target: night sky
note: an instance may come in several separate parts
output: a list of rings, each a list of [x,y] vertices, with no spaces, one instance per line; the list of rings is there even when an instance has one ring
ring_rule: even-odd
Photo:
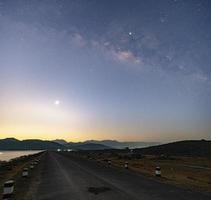
[[[85,0],[0,0],[0,138],[11,137],[22,139],[31,138],[50,139],[63,138],[69,141],[80,141],[88,139],[113,139],[124,140],[157,141],[161,142],[188,139],[211,139],[211,1],[206,0]]]

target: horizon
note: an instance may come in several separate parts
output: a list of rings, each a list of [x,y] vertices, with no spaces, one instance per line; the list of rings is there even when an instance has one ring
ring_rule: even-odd
[[[98,140],[92,139],[77,141],[76,141],[61,139],[47,139],[33,138],[29,138],[23,139],[12,137],[7,137],[5,138],[0,138],[0,140],[9,139],[15,139],[20,141],[27,140],[36,140],[49,141],[64,140],[62,141],[69,142],[78,143],[82,142],[83,144],[83,142],[92,141],[110,141],[125,142],[136,142],[151,143],[159,143],[161,142],[155,141],[138,141],[140,140],[134,141],[125,141],[110,139],[105,139],[101,140],[97,139]]]
[[[120,141],[136,141],[165,143],[170,141],[211,139],[211,34],[211,1],[207,0],[198,2],[197,0],[189,1],[173,0],[161,1],[157,4],[155,0],[140,1],[136,0],[97,1],[93,0],[87,1],[63,0],[29,1],[25,0],[15,1],[8,1],[0,0],[0,95],[0,138],[14,137],[19,139],[36,138],[44,140],[52,140],[59,138],[74,142],[90,140],[105,140],[109,138]]]
[[[164,142],[158,141],[148,141],[136,140],[132,141],[128,140],[129,141],[123,140],[107,139],[99,140],[101,139],[90,139],[86,140],[76,141],[61,139],[47,139],[33,138],[29,138],[21,139],[13,137],[8,137],[6,138],[0,138],[0,140],[11,139],[19,140],[20,141],[29,140],[33,140],[50,141],[55,142],[56,140],[61,141],[59,140],[64,141],[68,143],[81,143],[93,141],[101,142],[104,141],[113,141],[122,143],[126,142],[125,143],[129,142],[128,143],[132,142],[137,143],[135,142],[139,143],[137,142],[144,143],[156,143],[156,145],[160,145],[165,144],[177,142],[188,141],[211,141],[211,140],[207,139],[209,140],[203,138],[199,139],[188,139],[180,140],[176,140],[162,141]]]

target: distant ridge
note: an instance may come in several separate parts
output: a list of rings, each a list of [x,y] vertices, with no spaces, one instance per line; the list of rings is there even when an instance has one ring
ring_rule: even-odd
[[[69,143],[64,140],[46,141],[29,139],[31,140],[18,140],[14,138],[0,139],[0,150],[52,150],[63,149],[86,150],[99,150],[118,149],[118,148],[122,149],[126,147],[132,148],[128,145],[134,142],[120,142],[113,140],[105,140],[101,141],[91,140],[83,142],[75,143]],[[180,141],[159,145],[154,145],[158,143],[151,143],[135,142],[135,144],[149,145],[150,144],[155,146],[140,148],[135,148],[134,151],[135,152],[143,154],[160,155],[187,156],[211,156],[211,141],[203,140],[188,140],[184,141]]]
[[[60,143],[58,144],[64,145],[68,144],[68,142],[62,139],[55,139],[57,140],[53,140],[53,142]]]
[[[145,154],[158,155],[164,155],[183,156],[211,156],[211,141],[203,140],[187,140],[185,141],[181,141],[169,143],[161,145],[144,148],[134,150],[137,152]]]
[[[26,140],[18,140],[14,138],[7,138],[5,139],[1,139],[0,142],[0,150],[50,150],[65,149],[84,150],[98,150],[111,149],[111,147],[102,144],[86,143],[68,143],[64,140],[46,141],[34,139]]]
[[[1,139],[0,142],[0,150],[49,150],[62,149],[66,148],[64,146],[59,144],[55,142],[50,141],[36,140],[23,140],[21,141],[14,138],[7,138],[5,139]]]
[[[100,141],[96,140],[90,140],[83,142],[86,143],[92,143],[101,144],[112,147],[113,148],[122,149],[127,147],[130,148],[141,148],[145,147],[152,146],[160,144],[161,143],[155,142],[143,142],[139,141],[135,142],[121,142],[114,140],[104,140]]]
[[[39,149],[46,150],[66,149],[85,150],[97,150],[112,149],[123,149],[127,147],[132,148],[145,147],[159,144],[160,143],[152,142],[121,142],[114,140],[104,140],[100,141],[96,140],[89,140],[82,142],[75,143],[73,142],[68,142],[62,139],[58,139],[51,141],[34,139],[24,140],[19,140],[15,138],[8,138],[4,139],[0,139],[0,150],[41,150]]]
[[[79,142],[73,143],[75,142],[69,142],[69,143],[64,140],[60,139],[56,139],[58,140],[53,140],[53,141],[66,146],[70,148],[72,148],[86,144],[97,144],[106,146],[111,148],[118,149],[123,149],[127,147],[132,148],[140,148],[145,147],[152,146],[160,144],[161,143],[155,142],[121,142],[114,140],[88,140],[83,142]]]
[[[75,146],[75,149],[82,150],[105,150],[110,149],[112,148],[105,145],[92,143],[86,143],[88,144],[84,144]]]

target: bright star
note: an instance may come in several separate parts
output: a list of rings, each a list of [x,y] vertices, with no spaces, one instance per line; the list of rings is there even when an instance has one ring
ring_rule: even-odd
[[[58,100],[57,100],[53,103],[57,106],[60,105],[60,101]]]

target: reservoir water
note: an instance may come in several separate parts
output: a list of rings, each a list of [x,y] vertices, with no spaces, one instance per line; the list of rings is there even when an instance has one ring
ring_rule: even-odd
[[[0,151],[0,161],[8,161],[15,158],[26,155],[35,154],[39,152],[40,152],[42,151],[28,150],[26,151]]]

